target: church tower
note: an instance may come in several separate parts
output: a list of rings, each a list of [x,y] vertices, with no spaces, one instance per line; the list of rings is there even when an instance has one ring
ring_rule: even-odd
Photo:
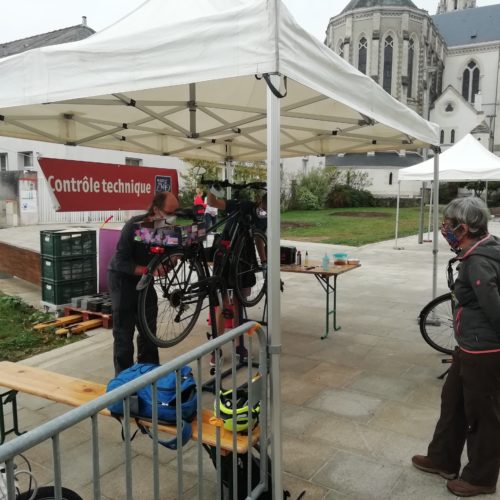
[[[437,9],[437,14],[441,14],[463,9],[474,8],[476,7],[476,0],[439,0],[438,11]]]

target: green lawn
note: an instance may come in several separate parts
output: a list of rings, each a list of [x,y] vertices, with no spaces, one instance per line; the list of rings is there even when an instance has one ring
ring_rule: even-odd
[[[0,360],[16,361],[27,358],[42,352],[48,351],[84,337],[74,336],[70,338],[56,336],[53,330],[35,331],[31,328],[33,324],[53,318],[53,316],[48,314],[43,313],[30,306],[18,298],[10,296],[4,295],[0,293]]]
[[[394,238],[395,232],[396,208],[369,207],[369,208],[326,209],[315,211],[289,211],[281,214],[281,238],[285,239],[357,246]],[[400,209],[400,217],[399,236],[406,236],[418,233],[419,207]],[[425,213],[424,222],[424,231],[427,227],[427,213]]]

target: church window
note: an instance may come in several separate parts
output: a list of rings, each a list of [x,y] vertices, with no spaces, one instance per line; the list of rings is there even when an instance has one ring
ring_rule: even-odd
[[[384,44],[384,51],[383,74],[383,88],[389,93],[391,93],[392,87],[392,76],[393,58],[393,54],[394,42],[392,36],[388,35],[385,39]]]
[[[367,39],[364,37],[362,37],[359,42],[358,49],[358,68],[362,73],[366,74],[367,64]]]
[[[408,82],[408,88],[407,93],[408,97],[413,97],[413,88],[414,90],[413,82],[414,64],[415,48],[415,44],[414,39],[410,39],[408,45],[408,66],[407,70]]]
[[[393,183],[393,173],[391,173],[393,172],[389,173],[389,185],[392,185]]]
[[[453,129],[451,130],[450,139],[450,143],[453,144],[455,143],[455,130]]]
[[[440,133],[440,144],[443,144],[444,142],[444,130],[441,130]]]
[[[337,52],[343,59],[344,55],[344,43],[341,39],[338,44],[338,48]]]
[[[474,61],[470,61],[465,69],[463,73],[462,84],[462,96],[469,102],[474,103],[475,99],[475,95],[479,92],[479,81],[480,73],[479,69],[477,65]]]

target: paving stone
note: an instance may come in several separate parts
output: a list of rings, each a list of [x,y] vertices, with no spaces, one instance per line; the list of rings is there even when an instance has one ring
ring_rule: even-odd
[[[318,409],[331,412],[337,415],[354,419],[358,421],[369,421],[374,415],[377,408],[382,402],[381,398],[376,398],[352,391],[332,389],[325,389],[315,397],[309,400],[306,405],[311,408]]]
[[[376,374],[371,373],[371,374],[359,377],[347,386],[348,389],[363,392],[375,396],[391,400],[406,400],[409,394],[415,387],[416,383],[412,381],[403,379],[399,377],[396,378],[386,377]]]
[[[319,470],[317,474],[313,477],[313,481],[327,487],[356,498],[377,499],[382,499],[386,500],[402,472],[402,468],[395,465],[373,461],[364,457],[351,454],[344,452],[339,452]]]

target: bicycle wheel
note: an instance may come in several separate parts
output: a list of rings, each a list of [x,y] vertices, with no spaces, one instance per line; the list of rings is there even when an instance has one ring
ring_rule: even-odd
[[[451,293],[447,293],[436,298],[429,302],[422,310],[419,316],[420,331],[425,341],[434,349],[442,353],[451,355],[456,345],[453,322],[453,311],[454,307]]]
[[[17,500],[27,500],[31,499],[36,500],[55,500],[55,487],[41,487],[37,489],[36,496],[33,497],[33,490],[28,491],[20,494],[17,498]],[[84,500],[77,493],[67,488],[62,487],[61,490],[63,500]]]
[[[203,269],[200,263],[192,257],[187,256],[183,250],[177,250],[169,254],[158,256],[151,266],[153,273],[153,284],[139,291],[138,306],[138,319],[143,333],[156,345],[163,348],[174,346],[183,340],[189,333],[197,322],[205,295],[203,287],[196,286],[204,277]]]
[[[259,230],[253,230],[252,233],[246,232],[239,238],[235,247],[234,262],[232,268],[232,272],[234,279],[235,292],[241,304],[246,307],[253,307],[260,301],[266,292],[267,284],[267,270],[263,264],[262,260],[267,261],[267,239],[265,234]]]

